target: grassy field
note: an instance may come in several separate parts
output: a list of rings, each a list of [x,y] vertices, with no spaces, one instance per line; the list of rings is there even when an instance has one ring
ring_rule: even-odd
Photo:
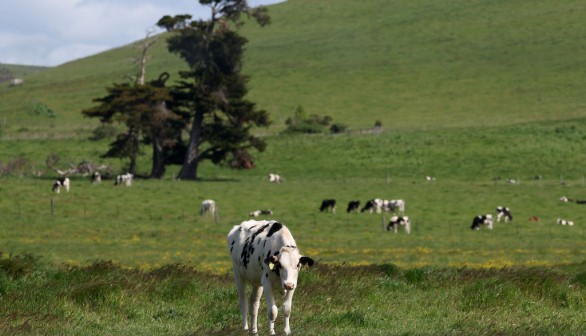
[[[292,226],[309,252],[325,262],[361,264],[393,262],[403,267],[432,265],[471,266],[547,265],[581,262],[584,257],[586,219],[580,205],[558,202],[561,196],[581,199],[586,191],[583,167],[585,147],[582,121],[527,125],[526,127],[488,128],[479,139],[474,130],[388,132],[374,135],[299,136],[270,138],[268,150],[258,155],[256,161],[260,168],[248,171],[235,171],[205,163],[202,168],[203,180],[196,183],[167,180],[137,180],[133,188],[114,188],[112,180],[92,186],[87,178],[73,177],[71,192],[56,195],[49,192],[53,177],[5,177],[0,188],[3,244],[8,252],[44,254],[52,261],[80,264],[97,259],[111,260],[128,267],[147,267],[179,262],[222,273],[229,267],[222,242],[230,227],[246,218],[249,212],[262,208],[272,208],[277,219]],[[413,236],[381,234],[381,215],[345,214],[347,201],[357,199],[363,202],[376,197],[390,199],[405,199],[408,213],[414,221]],[[29,166],[40,167],[44,161],[33,161],[55,152],[62,160],[62,169],[75,158],[93,157],[103,143],[84,140],[71,148],[66,141],[51,141],[49,152],[34,152],[42,146],[20,141],[2,141],[2,153],[18,151],[30,159]],[[510,206],[515,218],[514,224],[498,224],[494,232],[470,232],[469,226],[474,215],[493,212],[497,205]],[[206,198],[216,199],[220,208],[220,226],[197,214],[199,203]],[[319,202],[326,198],[336,198],[339,205],[336,215],[318,213]],[[278,172],[286,178],[286,184],[268,184],[268,172]],[[576,227],[554,225],[557,217],[576,221]],[[508,178],[518,179],[519,185],[509,185],[504,182]],[[541,217],[540,223],[528,223],[529,216]],[[425,182],[425,175],[435,176],[437,181]],[[54,203],[55,215],[51,216],[51,198]],[[179,167],[169,167],[172,177]]]

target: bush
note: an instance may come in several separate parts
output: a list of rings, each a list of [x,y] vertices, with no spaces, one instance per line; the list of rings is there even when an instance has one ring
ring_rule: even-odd
[[[284,133],[298,133],[313,134],[326,133],[326,128],[333,122],[333,118],[329,116],[321,116],[314,114],[307,116],[302,106],[301,105],[296,108],[293,118],[288,118],[284,123],[288,126]],[[331,128],[329,130],[333,132]],[[338,125],[345,127],[343,125]]]
[[[348,127],[347,125],[340,123],[333,123],[330,128],[330,132],[336,134],[345,132]]]
[[[55,112],[51,109],[45,104],[38,102],[33,102],[29,107],[29,114],[39,116],[44,116],[52,118],[55,118],[56,116]]]

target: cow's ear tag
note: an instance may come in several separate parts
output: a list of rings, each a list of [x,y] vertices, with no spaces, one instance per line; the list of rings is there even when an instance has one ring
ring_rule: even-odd
[[[275,269],[276,267],[275,263],[271,262],[270,263],[269,261],[268,266],[271,271]]]

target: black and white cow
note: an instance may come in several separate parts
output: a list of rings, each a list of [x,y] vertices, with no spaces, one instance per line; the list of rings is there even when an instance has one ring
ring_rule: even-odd
[[[97,171],[95,171],[91,176],[91,183],[93,184],[97,184],[101,183],[101,174]]]
[[[396,233],[399,226],[403,226],[407,234],[410,234],[411,228],[411,224],[408,216],[392,216],[387,227],[387,231],[390,231],[391,229]]]
[[[348,203],[347,212],[347,213],[354,212],[358,212],[360,205],[360,201],[358,200],[353,200]]]
[[[239,306],[242,317],[242,321],[244,332],[249,330],[248,312],[251,316],[250,323],[253,335],[258,333],[258,311],[260,304],[260,299],[264,290],[267,303],[267,312],[269,323],[269,330],[271,335],[275,335],[275,321],[278,314],[278,310],[275,298],[275,292],[284,293],[283,300],[284,331],[287,336],[291,334],[289,319],[291,312],[293,295],[297,286],[298,273],[303,265],[311,266],[315,263],[310,257],[302,256],[292,235],[287,227],[276,221],[261,221],[249,220],[233,227],[227,237],[227,246],[230,252],[233,268],[233,273],[239,297]],[[252,284],[252,289],[249,302],[247,294],[247,286]]]
[[[64,187],[67,192],[69,192],[70,188],[70,179],[67,177],[60,177],[62,178],[57,178],[54,182],[52,187],[52,191],[56,193],[60,193],[61,187]]]
[[[499,206],[496,208],[497,218],[497,223],[498,221],[499,223],[504,216],[504,221],[505,223],[513,220],[513,218],[510,209],[507,207]]]
[[[473,222],[471,226],[471,229],[475,230],[479,230],[481,225],[486,225],[488,229],[492,229],[493,227],[493,223],[492,214],[488,214],[484,215],[479,215],[475,217],[474,216]]]
[[[274,183],[279,183],[284,182],[284,181],[283,177],[278,174],[269,173],[269,182]]]
[[[119,175],[117,176],[115,181],[115,185],[120,185],[123,183],[128,187],[132,186],[133,174],[129,173],[125,173],[127,174]]]
[[[368,210],[371,214],[375,211],[380,214],[383,206],[383,201],[384,200],[376,198],[378,199],[372,199],[367,201],[364,206],[361,210],[361,212],[363,212]]]
[[[586,204],[586,200],[579,200],[571,199],[565,196],[562,196],[560,199],[561,202],[570,202],[578,204]]]
[[[395,213],[404,214],[405,210],[405,201],[400,199],[398,200],[382,200],[382,209],[389,212]]]
[[[566,225],[573,226],[574,224],[574,222],[572,221],[560,218],[557,218],[556,223],[562,225]]]
[[[322,201],[320,208],[320,212],[329,211],[330,211],[333,213],[335,213],[336,205],[336,200],[334,199],[326,199]]]
[[[249,216],[253,217],[257,217],[261,215],[271,215],[273,214],[272,210],[268,209],[264,210],[257,210],[250,213],[249,212]]]

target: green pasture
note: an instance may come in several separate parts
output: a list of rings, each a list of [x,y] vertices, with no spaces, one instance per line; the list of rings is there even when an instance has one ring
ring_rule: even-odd
[[[110,181],[94,186],[85,180],[73,180],[71,192],[50,195],[51,180],[3,179],[1,210],[3,214],[0,245],[5,253],[41,255],[51,261],[78,265],[97,260],[111,260],[123,266],[146,268],[178,263],[217,273],[225,273],[230,265],[224,241],[229,228],[248,218],[248,212],[262,208],[271,208],[275,213],[274,218],[288,225],[294,233],[303,251],[324,263],[374,264],[394,263],[403,267],[445,266],[498,267],[517,265],[548,265],[581,262],[586,255],[585,215],[578,205],[560,203],[557,199],[563,194],[584,192],[585,186],[561,187],[545,182],[541,186],[532,181],[518,186],[495,186],[490,183],[465,183],[438,181],[431,184],[411,181],[387,183],[384,178],[352,179],[341,181],[290,180],[280,185],[270,184],[265,180],[254,178],[248,181],[206,181],[197,183],[168,181],[138,181],[130,188],[115,187]],[[351,199],[365,200],[373,194],[382,194],[386,188],[388,195],[395,195],[407,200],[407,214],[413,219],[413,231],[410,236],[383,232],[380,214],[345,214],[344,204]],[[497,223],[493,231],[472,232],[469,228],[473,215],[494,211],[495,206],[505,204],[513,209],[514,221],[510,224]],[[216,199],[220,210],[220,219],[217,225],[211,217],[199,217],[198,204],[205,198]],[[335,197],[340,204],[336,214],[318,213],[320,200],[327,197]],[[556,217],[572,219],[577,224],[572,227],[555,225]],[[536,215],[542,219],[539,223],[528,222],[527,217]],[[51,216],[51,197],[55,208]]]
[[[111,260],[120,265],[143,268],[179,263],[218,273],[226,272],[229,266],[224,240],[229,228],[248,218],[248,213],[258,209],[273,209],[275,218],[290,226],[303,250],[321,262],[341,264],[368,264],[393,263],[404,267],[447,266],[499,267],[517,265],[548,265],[581,262],[586,254],[586,216],[581,205],[559,202],[560,196],[581,199],[586,192],[584,163],[583,121],[577,121],[475,130],[403,131],[351,135],[270,137],[267,151],[256,155],[257,168],[247,171],[235,171],[205,163],[201,170],[202,181],[193,182],[172,180],[179,167],[168,166],[168,178],[161,180],[136,180],[132,187],[114,187],[112,179],[93,186],[87,177],[74,176],[70,193],[53,194],[50,189],[55,174],[43,166],[43,158],[53,153],[59,157],[61,170],[69,164],[95,158],[106,143],[79,139],[74,147],[67,141],[2,141],[2,153],[20,153],[27,160],[25,176],[5,176],[0,186],[1,244],[5,253],[32,253],[45,256],[48,260],[79,265],[96,260]],[[373,198],[406,200],[406,214],[413,219],[412,235],[386,233],[381,228],[390,215],[344,213],[349,200],[366,201]],[[497,223],[493,231],[472,232],[469,228],[474,215],[493,212],[498,205],[512,208],[514,222],[509,224]],[[219,224],[198,214],[199,204],[208,197],[217,201],[220,212]],[[334,198],[339,202],[336,214],[318,212],[320,201],[326,198]],[[285,184],[268,183],[268,172],[284,175]],[[555,225],[557,217],[575,221],[574,227]],[[39,178],[26,175],[28,168],[46,173]],[[138,168],[148,171],[148,152]],[[110,161],[113,169],[122,171],[122,162]],[[526,220],[536,215],[542,220],[536,224]],[[508,177],[517,180],[519,184],[506,184]],[[436,177],[436,182],[425,181],[427,175]],[[0,159],[6,163],[11,159],[4,154]]]
[[[41,177],[10,175],[0,179],[0,308],[7,313],[0,316],[0,333],[8,335],[240,335],[240,317],[225,238],[232,225],[247,219],[250,211],[268,207],[276,213],[271,217],[289,225],[303,253],[316,259],[316,266],[301,273],[291,321],[294,335],[524,335],[549,334],[580,335],[585,327],[585,295],[586,219],[581,205],[558,202],[562,195],[582,199],[586,189],[580,165],[583,151],[580,121],[509,128],[490,128],[480,133],[473,130],[434,132],[388,132],[377,134],[269,138],[269,150],[256,156],[257,169],[234,171],[205,164],[199,182],[175,181],[171,177],[178,167],[169,167],[169,177],[163,180],[136,180],[131,188],[114,186],[112,179],[93,186],[86,177],[73,177],[71,191],[53,195],[50,190],[54,175],[49,170]],[[43,156],[56,152],[62,165],[95,155],[106,144],[80,139],[74,147],[67,141],[2,141],[3,163],[7,147],[29,159],[28,164],[40,168]],[[385,232],[381,214],[346,214],[344,207],[352,198],[363,201],[375,197],[406,199],[406,212],[413,220],[413,234]],[[514,217],[513,223],[496,223],[494,230],[469,230],[474,215],[493,211],[497,205],[511,206]],[[220,221],[198,215],[200,201],[206,198],[217,200]],[[317,211],[323,198],[336,198],[339,204],[336,214]],[[259,335],[267,335],[265,300],[260,306]],[[283,184],[269,184],[268,172],[282,173],[286,180]],[[557,216],[573,220],[577,224],[571,227],[554,224]],[[505,145],[514,131],[516,142],[507,150],[493,149]],[[521,184],[505,185],[505,177],[517,178]],[[437,181],[427,182],[423,173],[430,171]],[[527,222],[528,216],[539,216],[540,222]],[[122,169],[123,163],[111,161],[113,168]],[[141,162],[141,170],[149,166],[146,159]],[[533,156],[521,155],[531,149]],[[532,179],[539,172],[542,180]],[[501,174],[503,180],[491,180]]]

